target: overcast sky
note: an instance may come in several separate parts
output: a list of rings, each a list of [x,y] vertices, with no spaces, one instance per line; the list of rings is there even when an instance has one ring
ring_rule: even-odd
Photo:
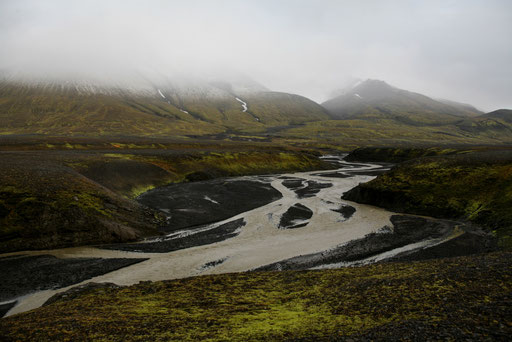
[[[330,93],[355,78],[382,79],[395,86],[432,96],[470,103],[483,110],[512,107],[512,0],[411,1],[357,0],[351,1],[307,0],[189,0],[185,1],[143,0],[139,1],[119,0],[56,1],[0,0],[0,70],[22,70],[29,73],[62,74],[72,71],[119,74],[135,70],[151,69],[171,75],[175,71],[197,73],[231,69],[244,73],[273,90],[298,93],[319,102],[326,100]]]

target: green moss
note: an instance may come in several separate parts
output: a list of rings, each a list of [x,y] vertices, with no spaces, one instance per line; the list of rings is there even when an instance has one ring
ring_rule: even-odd
[[[58,208],[65,208],[71,206],[76,206],[84,210],[93,211],[107,217],[111,217],[111,213],[104,208],[104,200],[99,196],[92,193],[82,192],[77,193],[64,193],[57,197],[58,201],[54,205]]]
[[[512,224],[512,155],[507,151],[491,151],[449,155],[415,160],[401,164],[389,172],[380,176],[374,180],[359,187],[368,193],[373,193],[366,200],[370,203],[383,206],[395,211],[450,218],[463,218],[487,227],[490,231],[495,231],[501,246],[509,248]]]
[[[131,193],[127,196],[130,198],[135,198],[144,193],[150,190],[155,188],[155,185],[148,185],[144,186],[141,186],[133,188],[132,187]]]
[[[261,272],[213,275],[178,280],[139,284],[119,289],[99,289],[90,291],[72,300],[57,302],[48,306],[1,320],[0,327],[10,339],[22,339],[28,337],[42,341],[61,339],[125,340],[234,341],[305,340],[326,341],[349,338],[369,340],[394,339],[406,332],[418,340],[426,338],[437,339],[452,337],[453,328],[459,328],[457,338],[470,337],[483,340],[490,331],[504,337],[510,330],[506,314],[506,298],[510,291],[512,277],[510,264],[512,256],[509,252],[412,263],[391,263],[335,270],[290,272]],[[422,322],[426,328],[416,329],[415,322]]]

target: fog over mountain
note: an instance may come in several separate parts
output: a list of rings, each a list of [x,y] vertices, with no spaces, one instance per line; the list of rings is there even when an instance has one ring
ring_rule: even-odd
[[[501,108],[512,108],[512,46],[510,39],[512,32],[512,2],[504,0],[424,1],[324,1],[289,0],[273,1],[198,0],[180,1],[58,1],[4,0],[0,2],[0,69],[3,75],[26,79],[81,80],[86,79],[109,83],[133,84],[142,79],[158,80],[162,78],[222,80],[248,76],[269,89],[304,95],[318,102],[326,101],[333,93],[357,79],[382,79],[396,86],[436,98],[443,98],[472,104],[485,111]]]

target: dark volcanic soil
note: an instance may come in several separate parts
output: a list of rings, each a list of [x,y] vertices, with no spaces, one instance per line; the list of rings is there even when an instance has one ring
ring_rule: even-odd
[[[356,211],[356,209],[349,205],[343,204],[337,209],[331,209],[332,211],[340,213],[343,216],[344,220],[348,220]]]
[[[245,225],[245,220],[243,218],[228,222],[211,229],[200,231],[206,227],[199,227],[190,230],[191,234],[187,236],[163,239],[159,239],[155,241],[143,243],[121,244],[103,246],[99,246],[102,248],[136,252],[159,253],[165,253],[187,248],[215,243],[215,242],[219,242],[238,235],[239,233],[237,230]],[[194,230],[199,232],[193,234]]]
[[[295,191],[299,199],[314,197],[321,189],[332,187],[332,183],[322,183],[314,181],[308,180],[306,186]]]
[[[394,249],[425,240],[448,237],[456,227],[465,231],[462,235],[432,247],[404,252],[385,261],[405,261],[422,260],[435,258],[460,256],[496,250],[496,241],[492,236],[471,225],[453,221],[429,219],[411,216],[394,215],[390,218],[394,228],[385,227],[378,233],[371,233],[361,239],[351,241],[334,249],[322,252],[295,257],[257,268],[256,271],[286,270],[303,270],[319,266],[345,262],[356,262]]]
[[[389,168],[380,168],[378,169],[367,170],[355,171],[348,171],[351,177],[352,176],[362,175],[363,176],[377,176],[389,171]]]
[[[282,183],[284,186],[296,193],[298,198],[306,198],[313,197],[322,189],[331,187],[333,185],[330,183],[324,183],[308,180],[307,181],[303,179],[297,178],[283,177],[281,178],[286,179]]]
[[[40,255],[38,256],[25,256],[0,259],[1,280],[0,285],[0,301],[6,301],[23,295],[42,290],[59,288],[71,285],[91,278],[100,275],[146,260],[142,258],[124,259],[78,258],[60,259],[50,255]]]
[[[325,173],[311,174],[314,176],[326,177],[331,178],[348,178],[353,176],[351,175],[345,174],[342,172],[332,172],[330,173]]]
[[[280,177],[284,179],[285,179],[282,183],[284,186],[293,191],[294,191],[304,186],[304,180],[300,178],[294,178],[284,177]]]
[[[88,282],[88,283],[73,287],[63,292],[57,293],[48,299],[43,305],[44,306],[49,305],[58,301],[69,301],[79,297],[87,293],[101,288],[106,289],[118,289],[122,287],[116,284],[107,282],[103,283]]]
[[[17,304],[17,301],[13,301],[8,303],[0,304],[0,318],[4,316],[8,313],[7,312]]]
[[[280,228],[285,229],[289,229],[298,228],[306,226],[310,222],[306,220],[309,220],[313,215],[313,211],[307,207],[299,203],[296,203],[287,210],[282,216],[279,225]]]
[[[282,197],[281,193],[270,185],[269,180],[263,181],[218,179],[213,180],[171,185],[159,188],[146,192],[138,198],[139,202],[149,207],[160,210],[170,216],[166,225],[160,228],[164,232],[168,233],[188,227],[192,227],[224,220],[243,212],[265,205]]]

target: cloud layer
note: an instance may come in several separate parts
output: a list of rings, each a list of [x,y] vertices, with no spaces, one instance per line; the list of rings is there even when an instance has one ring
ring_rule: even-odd
[[[507,0],[413,1],[390,1],[268,0],[240,1],[236,0],[138,1],[117,0],[105,1],[55,1],[3,0],[0,4],[0,70],[16,70],[39,77],[47,75],[62,77],[90,75],[117,78],[128,77],[132,72],[174,74],[221,74],[231,69],[248,75],[271,89],[297,93],[321,102],[335,89],[355,78],[377,78],[399,87],[433,96],[471,103],[485,110],[512,106],[512,2]]]

